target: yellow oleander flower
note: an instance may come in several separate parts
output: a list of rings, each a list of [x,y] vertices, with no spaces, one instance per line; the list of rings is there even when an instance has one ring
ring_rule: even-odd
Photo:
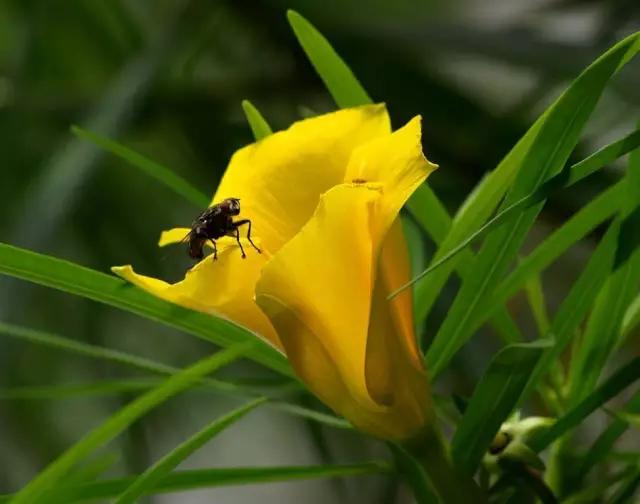
[[[241,199],[241,218],[252,219],[252,233],[264,253],[260,254],[246,245],[247,258],[243,260],[233,237],[218,240],[218,260],[209,255],[187,273],[183,281],[173,284],[136,274],[130,266],[112,268],[118,275],[157,296],[189,308],[224,316],[252,331],[285,354],[298,375],[320,399],[359,428],[378,437],[400,441],[417,436],[432,420],[429,388],[414,333],[410,289],[387,302],[386,295],[410,279],[408,252],[398,215],[405,202],[436,166],[425,159],[421,149],[421,122],[418,116],[393,133],[385,105],[372,105],[343,110],[294,123],[289,129],[274,134],[235,152],[211,204],[230,197]],[[182,228],[164,232],[159,244],[179,242],[189,230]]]

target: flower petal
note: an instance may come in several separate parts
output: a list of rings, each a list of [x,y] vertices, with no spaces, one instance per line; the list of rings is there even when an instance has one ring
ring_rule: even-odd
[[[272,318],[292,366],[319,396],[328,395],[322,384],[314,381],[318,374],[312,366],[308,366],[300,349],[307,345],[319,346],[325,349],[329,359],[333,362],[350,396],[370,409],[378,406],[370,396],[365,383],[364,369],[372,276],[370,271],[372,254],[369,216],[380,193],[368,188],[342,185],[333,188],[324,194],[314,216],[293,239],[284,246],[266,265],[256,287],[256,302],[272,317],[274,310],[269,310],[264,300],[275,299],[290,311],[287,326],[278,328],[278,320]]]
[[[364,183],[372,182],[381,184],[383,196],[378,232],[382,234],[386,233],[402,206],[416,189],[437,166],[426,159],[422,153],[421,140],[421,116],[416,116],[403,127],[392,134],[379,137],[355,149],[350,159],[345,175],[345,181],[349,182]]]
[[[384,105],[369,105],[361,107],[341,110],[294,123],[289,129],[275,133],[258,142],[237,151],[233,156],[212,202],[216,203],[228,197],[240,198],[242,211],[240,217],[252,219],[254,232],[260,235],[266,248],[274,253],[297,233],[314,212],[321,194],[343,181],[347,164],[353,150],[363,144],[390,132],[389,119]]]
[[[267,264],[256,287],[256,300],[273,322],[292,366],[315,393],[360,428],[384,438],[402,439],[415,435],[428,419],[428,386],[416,346],[411,317],[411,299],[402,297],[391,305],[385,300],[389,288],[409,275],[405,242],[396,221],[401,206],[434,167],[423,158],[420,145],[420,122],[418,117],[396,133],[368,143],[353,153],[347,172],[353,182],[334,187],[323,195],[314,215],[294,238],[282,247]],[[320,372],[308,354],[309,347],[322,356]],[[329,381],[320,378],[333,369],[334,373]],[[399,266],[392,264],[397,259]]]
[[[214,260],[213,255],[209,255],[187,272],[185,279],[174,284],[170,284],[161,280],[135,273],[131,266],[113,267],[112,271],[126,280],[158,297],[185,307],[199,311],[223,316],[249,329],[278,348],[282,349],[279,339],[267,317],[262,313],[253,300],[254,287],[264,264],[268,259],[267,255],[257,253],[248,242],[242,241],[247,257],[243,259],[234,239],[225,237],[218,241],[218,259]]]

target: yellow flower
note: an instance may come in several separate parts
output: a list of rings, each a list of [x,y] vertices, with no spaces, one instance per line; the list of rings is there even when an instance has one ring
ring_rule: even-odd
[[[389,302],[386,295],[409,279],[408,252],[398,215],[406,200],[436,166],[427,161],[421,151],[421,119],[417,117],[393,133],[384,104],[342,110],[295,123],[289,128],[235,152],[212,202],[231,197],[240,198],[242,211],[239,217],[252,219],[252,232],[263,251],[262,255],[246,245],[247,259],[243,259],[232,237],[218,240],[218,260],[209,255],[187,273],[184,280],[173,285],[135,273],[130,266],[114,268],[114,272],[149,292],[180,305],[226,317],[250,329],[285,354],[298,375],[320,399],[359,428],[383,439],[404,440],[417,436],[431,421],[431,405],[428,385],[413,329],[411,292],[407,290]],[[161,245],[180,241],[189,229],[181,228],[162,233]]]

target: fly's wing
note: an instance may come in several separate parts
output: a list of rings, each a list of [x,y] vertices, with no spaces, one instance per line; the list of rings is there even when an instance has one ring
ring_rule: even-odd
[[[208,208],[198,217],[197,222],[208,222],[222,214],[222,209],[219,205],[215,205],[209,208]]]

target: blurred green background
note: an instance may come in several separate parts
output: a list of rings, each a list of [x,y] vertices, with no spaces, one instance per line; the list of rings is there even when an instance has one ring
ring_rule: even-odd
[[[232,152],[252,139],[239,102],[248,97],[277,130],[306,115],[328,111],[335,107],[295,40],[286,21],[285,8],[298,9],[328,37],[376,101],[386,101],[395,127],[417,114],[424,115],[424,153],[442,167],[428,180],[452,213],[485,172],[493,168],[537,116],[577,73],[613,42],[640,28],[640,6],[637,1],[553,0],[350,1],[58,0],[1,0],[0,9],[0,240],[69,259],[105,272],[112,265],[132,263],[141,272],[175,281],[190,263],[182,249],[159,251],[155,245],[161,230],[190,223],[199,210],[118,159],[71,135],[72,123],[108,136],[171,168],[207,193],[212,193]],[[207,344],[170,329],[89,301],[0,277],[0,320],[23,325],[185,366],[211,349]],[[122,395],[42,400],[0,400],[0,494],[16,490],[79,436],[132,396]],[[189,459],[183,468],[243,465],[310,464],[325,461],[358,461],[382,449],[353,435],[320,430],[283,413],[261,408]],[[138,472],[236,401],[224,396],[192,393],[171,401],[136,424],[110,451],[118,455],[110,475]],[[81,383],[132,376],[131,372],[0,336],[0,387]],[[296,502],[401,502],[404,495],[380,476],[341,483],[322,481],[209,490],[185,494],[180,502]],[[640,66],[631,64],[609,87],[576,154],[583,155],[631,130],[640,116]],[[549,201],[529,241],[533,245],[619,175],[620,166],[612,166]],[[498,344],[488,331],[459,354],[442,388],[467,394]],[[551,312],[581,269],[597,237],[595,233],[546,271],[543,280]],[[509,306],[526,331],[532,324],[524,300],[518,297]],[[226,375],[266,376],[266,371],[244,362],[226,371]],[[445,311],[457,285],[451,281],[437,307]],[[422,334],[431,337],[440,318],[436,312]],[[154,497],[153,502],[176,502],[176,495]],[[428,254],[431,244],[425,239],[422,247]]]

